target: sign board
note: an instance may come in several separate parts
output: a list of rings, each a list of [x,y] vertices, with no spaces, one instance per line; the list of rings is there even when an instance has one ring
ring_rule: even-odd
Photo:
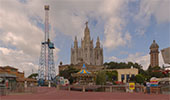
[[[130,90],[134,90],[135,88],[135,83],[129,83],[129,88]]]
[[[150,84],[151,87],[156,86],[158,86],[158,80],[151,80],[150,82],[151,86]]]

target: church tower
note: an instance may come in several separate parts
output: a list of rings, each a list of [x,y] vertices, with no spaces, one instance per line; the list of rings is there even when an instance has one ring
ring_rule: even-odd
[[[159,66],[159,47],[157,43],[156,43],[154,39],[153,42],[150,47],[150,66],[152,67]]]
[[[71,62],[74,63],[77,61],[78,51],[78,44],[77,37],[75,35],[74,46],[75,47],[71,48]]]
[[[103,61],[103,57],[100,56],[103,56],[103,48],[100,47],[100,40],[98,36],[97,39],[95,50],[95,65],[102,65]]]
[[[84,31],[84,37],[85,38],[81,39],[81,45],[79,48],[78,45],[77,37],[76,36],[74,42],[74,46],[75,47],[71,48],[71,64],[75,65],[80,63],[84,63],[90,65],[103,65],[103,48],[100,47],[100,43],[99,36],[96,43],[96,47],[94,49],[93,44],[93,39],[91,39],[90,35],[90,31],[88,27],[88,22],[84,23],[86,24]]]

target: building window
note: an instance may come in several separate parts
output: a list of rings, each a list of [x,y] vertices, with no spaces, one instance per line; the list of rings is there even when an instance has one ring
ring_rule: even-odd
[[[130,76],[133,78],[136,76],[133,74]]]
[[[121,74],[121,80],[123,83],[124,79],[124,74]]]
[[[129,74],[127,74],[126,77],[126,82],[128,82],[130,77],[129,78]]]

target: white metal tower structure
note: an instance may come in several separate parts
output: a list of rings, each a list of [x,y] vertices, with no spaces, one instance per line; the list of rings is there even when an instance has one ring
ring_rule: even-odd
[[[54,45],[55,44],[51,42],[49,38],[49,5],[45,5],[44,7],[45,11],[45,36],[44,40],[45,38],[44,42],[41,43],[41,53],[39,61],[38,77],[39,80],[45,80],[49,81],[53,80],[56,74],[55,69],[54,59],[53,54],[53,49],[55,49]]]

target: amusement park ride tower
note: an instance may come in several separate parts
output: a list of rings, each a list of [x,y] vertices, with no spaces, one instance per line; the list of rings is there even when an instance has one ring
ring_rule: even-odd
[[[45,36],[44,40],[45,38],[44,42],[41,43],[41,53],[39,61],[38,77],[40,83],[41,80],[41,82],[44,81],[52,81],[54,78],[56,74],[55,71],[55,67],[53,53],[53,49],[55,49],[54,45],[55,44],[51,42],[49,38],[49,5],[45,5],[44,7],[45,11]]]

